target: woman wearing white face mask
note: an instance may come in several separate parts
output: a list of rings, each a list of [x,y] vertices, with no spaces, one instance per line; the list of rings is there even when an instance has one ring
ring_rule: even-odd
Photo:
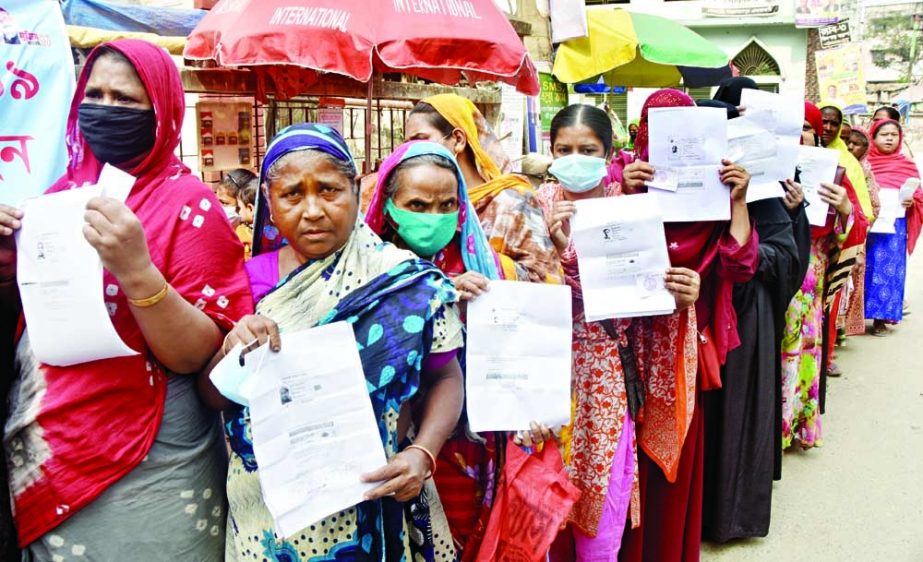
[[[574,303],[573,369],[574,415],[569,429],[562,438],[569,442],[567,461],[573,482],[583,491],[569,518],[569,525],[559,536],[552,553],[552,560],[615,560],[627,516],[635,523],[641,522],[633,416],[640,404],[637,399],[643,392],[630,350],[630,320],[586,322],[583,311],[582,294],[576,256],[570,235],[570,223],[578,200],[621,195],[619,184],[606,182],[608,162],[612,155],[612,127],[606,112],[589,105],[572,105],[559,112],[552,121],[551,132],[553,162],[548,172],[558,181],[542,185],[538,192],[552,239],[559,253],[567,284],[572,287]],[[693,270],[672,267],[665,275],[666,286],[674,295],[679,309],[691,306],[698,297],[699,277]]]

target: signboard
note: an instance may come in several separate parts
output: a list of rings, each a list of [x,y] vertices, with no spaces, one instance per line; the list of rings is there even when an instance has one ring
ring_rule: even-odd
[[[840,2],[829,0],[796,0],[795,19],[795,23],[796,27],[819,27],[839,22]]]
[[[345,100],[338,98],[321,98],[318,103],[317,118],[317,122],[330,127],[343,134]]]
[[[821,49],[828,49],[849,43],[851,40],[851,32],[848,20],[844,20],[837,23],[821,27],[818,31]]]
[[[253,169],[255,165],[254,156],[252,118],[252,101],[239,98],[228,98],[219,100],[203,100],[196,104],[197,123],[199,134],[200,164],[202,172],[228,171],[239,168]]]
[[[67,162],[65,135],[68,114],[75,87],[74,70],[69,41],[58,2],[54,0],[3,0],[0,4],[0,124],[0,203],[17,206],[23,199],[43,193],[64,172]]]
[[[845,113],[849,114],[861,112],[866,110],[867,96],[863,70],[863,59],[861,46],[857,44],[849,44],[839,48],[817,51],[815,57],[820,94],[823,102],[836,102],[842,104]]]
[[[780,9],[780,1],[776,0],[711,0],[704,3],[702,9],[703,15],[709,17],[737,17],[748,16],[765,17],[777,15]]]
[[[512,159],[513,171],[517,173],[521,171],[521,157],[524,151],[523,147],[524,133],[526,126],[526,96],[516,91],[515,87],[504,84],[500,84],[502,95],[501,100],[499,125],[496,132],[505,153]]]
[[[568,105],[568,93],[567,86],[560,82],[549,73],[539,73],[539,78],[541,90],[540,95],[540,105],[541,125],[542,131],[549,132],[551,121],[556,114],[562,109]]]

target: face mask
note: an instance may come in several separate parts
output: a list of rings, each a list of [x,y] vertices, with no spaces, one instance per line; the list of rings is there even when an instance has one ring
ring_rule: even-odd
[[[636,132],[631,132],[629,133],[631,141],[633,142],[636,140],[638,133]]]
[[[569,155],[555,159],[549,169],[549,173],[554,175],[566,190],[575,193],[582,193],[595,188],[608,173],[606,159],[579,154],[569,154]]]
[[[454,236],[458,225],[458,211],[445,214],[420,213],[398,209],[389,198],[385,205],[385,210],[397,224],[397,232],[411,250],[422,257],[428,258],[433,256],[448,245]]]
[[[80,104],[78,111],[78,125],[95,157],[101,162],[115,165],[129,161],[151,150],[154,145],[156,137],[156,121],[154,111],[114,106],[107,106],[92,104]]]
[[[236,206],[223,206],[224,211],[229,221],[236,221],[239,217]]]

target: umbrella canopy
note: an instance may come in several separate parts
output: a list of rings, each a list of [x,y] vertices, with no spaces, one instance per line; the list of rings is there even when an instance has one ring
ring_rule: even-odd
[[[731,75],[728,54],[693,31],[668,19],[645,14],[631,13],[621,9],[601,9],[587,11],[588,37],[569,40],[561,44],[556,52],[553,74],[564,83],[596,82],[601,77],[608,85],[640,87],[667,87],[679,85],[681,80],[688,88],[715,85]]]
[[[454,0],[450,2],[422,2],[405,0],[279,0],[221,0],[200,23],[189,37],[184,55],[188,60],[213,61],[223,67],[245,67],[272,78],[279,94],[294,95],[309,81],[324,73],[336,73],[367,83],[375,72],[401,72],[444,84],[458,84],[464,77],[471,81],[488,80],[509,83],[525,94],[537,95],[539,86],[536,70],[522,42],[502,12],[489,0]],[[292,72],[292,67],[299,67],[310,72]]]

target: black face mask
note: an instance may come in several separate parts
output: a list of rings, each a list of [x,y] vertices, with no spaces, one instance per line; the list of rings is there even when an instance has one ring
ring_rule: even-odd
[[[638,133],[637,131],[633,132],[629,132],[630,138],[633,143],[636,140]]]
[[[101,162],[115,165],[127,162],[151,150],[155,144],[156,134],[156,120],[154,111],[141,109],[84,103],[79,106],[78,115],[78,125],[95,157]]]

